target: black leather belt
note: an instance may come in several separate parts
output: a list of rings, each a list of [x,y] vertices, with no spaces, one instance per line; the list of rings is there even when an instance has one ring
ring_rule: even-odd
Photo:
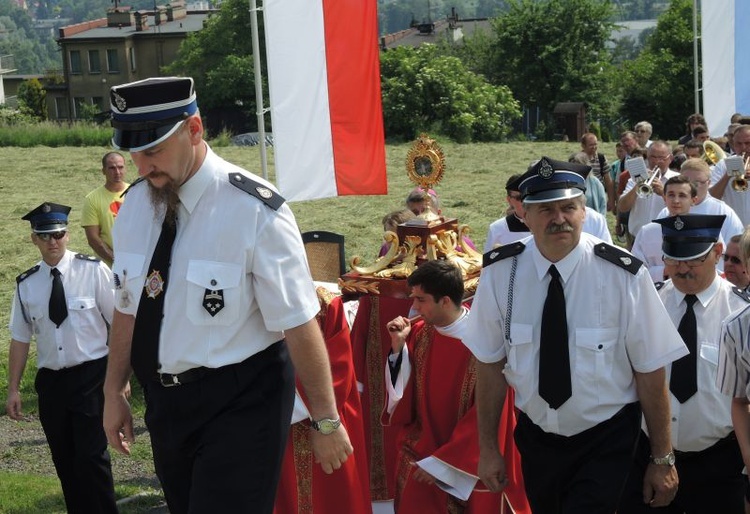
[[[200,380],[210,373],[214,369],[203,367],[197,367],[177,374],[161,373],[158,374],[158,382],[164,387],[172,387],[190,383]]]

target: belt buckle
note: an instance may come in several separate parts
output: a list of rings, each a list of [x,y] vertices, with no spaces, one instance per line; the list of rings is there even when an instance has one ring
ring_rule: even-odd
[[[182,385],[177,374],[159,374],[160,382],[163,387],[172,387]]]

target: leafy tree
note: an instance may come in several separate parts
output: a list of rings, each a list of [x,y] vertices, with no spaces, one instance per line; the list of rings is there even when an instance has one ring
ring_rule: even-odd
[[[191,34],[181,45],[177,59],[171,64],[165,67],[164,71],[169,74],[179,74],[194,77],[202,111],[207,114],[208,119],[223,117],[229,110],[242,113],[250,129],[258,129],[254,114],[256,111],[255,92],[255,83],[253,69],[252,43],[249,34],[251,23],[247,0],[226,0],[222,3],[219,15],[210,17],[204,29]],[[263,55],[262,17],[259,17],[261,49]]]
[[[17,95],[20,111],[24,114],[33,116],[39,120],[44,120],[47,118],[46,99],[46,92],[39,80],[34,78],[23,82],[19,87]]]
[[[480,141],[498,141],[509,134],[511,123],[521,116],[519,108],[509,89],[503,86],[492,86],[482,77],[468,70],[458,57],[441,55],[435,45],[423,45],[418,48],[402,47],[381,54],[381,70],[385,131],[387,136],[411,139],[424,130],[443,133],[459,142]]]
[[[510,9],[492,21],[494,33],[487,44],[486,55],[476,54],[478,69],[494,83],[507,85],[524,106],[540,106],[545,111],[550,112],[558,102],[585,101],[595,108],[600,108],[601,100],[609,97],[609,86],[605,72],[609,66],[609,55],[605,45],[609,38],[614,25],[610,20],[613,13],[612,3],[606,0],[507,0]]]
[[[694,112],[693,100],[694,94],[693,59],[692,0],[672,0],[669,7],[658,19],[657,28],[647,40],[645,49],[635,60],[625,63],[622,74],[623,96],[623,112],[632,121],[648,120],[654,127],[654,134],[661,138],[675,138],[682,134],[684,127],[683,122],[688,114]]]

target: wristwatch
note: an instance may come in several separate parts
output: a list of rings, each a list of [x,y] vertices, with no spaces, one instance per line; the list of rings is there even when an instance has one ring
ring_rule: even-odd
[[[675,462],[675,455],[673,451],[671,451],[662,457],[657,457],[651,456],[650,459],[651,463],[658,465],[674,466]]]
[[[317,421],[313,420],[311,423],[312,428],[317,431],[324,435],[329,435],[333,433],[341,424],[340,418],[334,419],[324,418]]]

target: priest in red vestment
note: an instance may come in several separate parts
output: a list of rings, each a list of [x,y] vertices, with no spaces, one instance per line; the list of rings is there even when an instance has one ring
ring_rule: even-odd
[[[425,513],[442,514],[461,512],[465,514],[510,512],[530,513],[523,487],[519,456],[511,438],[515,422],[513,408],[504,409],[510,415],[503,420],[498,438],[506,456],[508,484],[502,493],[491,493],[477,477],[479,455],[477,421],[474,397],[476,375],[474,357],[461,341],[462,330],[469,311],[462,305],[463,279],[460,270],[449,261],[428,261],[420,266],[408,279],[414,308],[422,319],[413,323],[407,318],[398,317],[388,323],[392,346],[385,372],[388,397],[382,420],[383,424],[399,426],[395,508],[397,514]]]
[[[345,426],[354,450],[341,468],[328,475],[314,460],[310,441],[311,425],[302,388],[298,385],[292,424],[285,451],[280,482],[276,497],[274,514],[330,514],[334,513],[367,514],[372,513],[362,412],[353,365],[349,330],[341,298],[322,287],[318,287],[318,297],[321,303],[321,309],[317,318],[323,332],[330,360],[336,402],[341,423]]]

